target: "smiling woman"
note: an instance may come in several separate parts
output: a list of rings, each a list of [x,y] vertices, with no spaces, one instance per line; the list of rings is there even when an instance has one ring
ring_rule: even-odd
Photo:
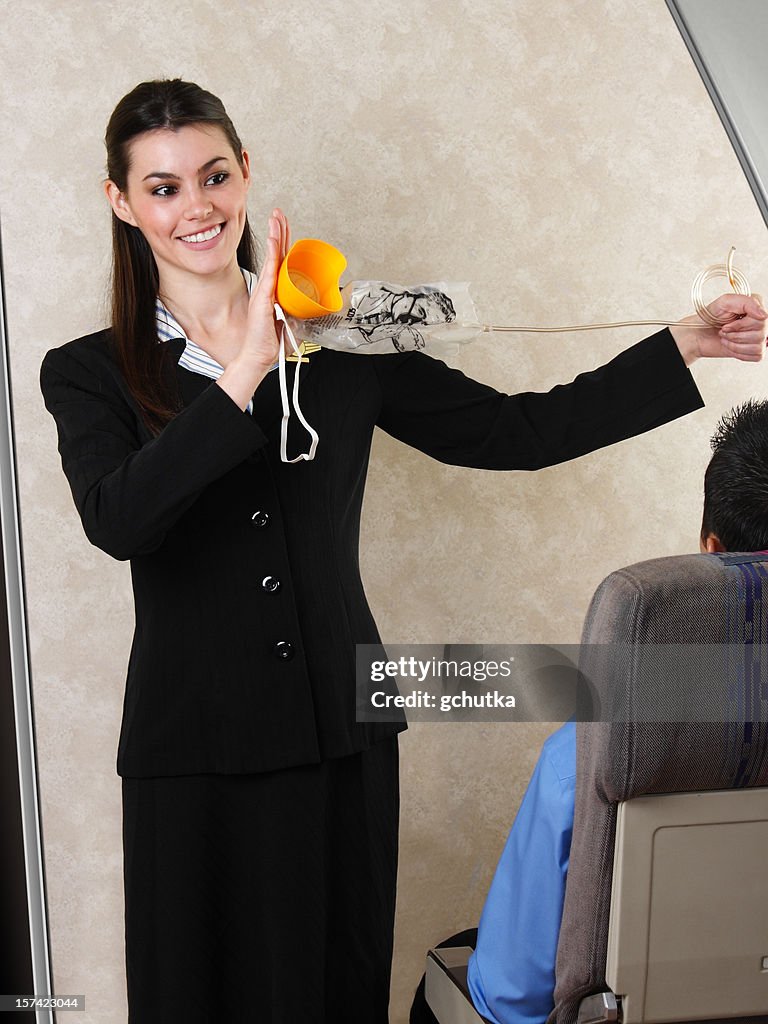
[[[225,131],[217,125],[197,124],[148,131],[127,145],[128,163],[122,188],[112,179],[105,181],[105,192],[117,219],[138,230],[151,248],[159,278],[157,294],[189,336],[221,365],[226,367],[241,347],[232,343],[246,327],[249,297],[238,269],[237,248],[247,223],[246,200],[250,179],[248,153],[234,151]],[[222,287],[228,299],[222,304],[220,294]],[[215,302],[210,302],[211,288],[216,292]]]
[[[183,274],[219,274],[229,269],[245,225],[247,192],[251,181],[247,153],[236,154],[219,126],[189,125],[176,130],[162,129],[146,133],[128,147],[129,168],[123,189],[112,179],[105,183],[106,194],[117,217],[140,230],[153,250],[160,275],[169,287],[183,287]],[[188,258],[190,252],[215,252],[215,256],[191,262]],[[225,154],[209,156],[212,151]]]
[[[398,854],[398,735],[406,723],[359,721],[356,712],[356,645],[381,645],[360,576],[359,533],[366,474],[375,426],[447,464],[493,470],[532,470],[566,461],[660,425],[703,405],[687,364],[702,354],[762,358],[768,316],[753,297],[730,295],[717,301],[742,317],[729,345],[703,325],[694,347],[665,328],[601,366],[545,393],[506,394],[472,380],[421,352],[361,356],[320,349],[302,374],[305,411],[324,439],[318,459],[291,466],[280,461],[281,405],[276,373],[275,285],[289,242],[288,221],[278,209],[270,219],[266,259],[258,279],[246,208],[250,176],[248,157],[220,101],[194,84],[174,80],[142,83],[119,102],[107,129],[109,199],[113,226],[113,313],[111,327],[48,351],[39,374],[45,402],[57,424],[62,464],[88,539],[116,559],[130,560],[136,612],[116,766],[122,779],[126,966],[130,1024],[240,1020],[245,1006],[261,1024],[387,1024]]]
[[[142,83],[124,97],[111,115],[106,134],[108,176],[103,186],[113,212],[113,271],[112,330],[117,360],[147,428],[155,434],[179,411],[178,400],[162,375],[163,347],[156,344],[156,303],[159,299],[182,331],[219,366],[226,368],[240,354],[250,306],[260,305],[262,325],[269,310],[266,346],[260,332],[248,354],[254,366],[267,370],[273,365],[277,346],[266,289],[257,290],[252,304],[241,272],[256,272],[256,245],[247,217],[246,199],[251,180],[248,154],[220,100],[195,84],[178,81]],[[245,407],[250,389],[233,370],[218,383]],[[284,220],[270,222],[270,257],[282,254],[289,240]]]

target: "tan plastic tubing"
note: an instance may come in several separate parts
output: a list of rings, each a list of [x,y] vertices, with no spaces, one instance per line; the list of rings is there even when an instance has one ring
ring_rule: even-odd
[[[748,296],[752,293],[747,279],[741,271],[733,267],[733,258],[735,247],[731,246],[725,264],[716,264],[699,273],[692,284],[691,297],[695,311],[702,321],[713,327],[718,327],[740,317],[735,313],[724,319],[717,318],[709,311],[702,298],[702,289],[704,284],[714,277],[726,276],[734,293]],[[627,326],[658,325],[700,328],[702,324],[655,320],[635,320],[609,323],[599,323],[554,327],[503,326],[483,324],[478,326],[485,332],[525,332],[552,333],[611,328]]]

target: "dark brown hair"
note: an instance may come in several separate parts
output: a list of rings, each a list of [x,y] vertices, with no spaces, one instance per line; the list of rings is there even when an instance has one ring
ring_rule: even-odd
[[[172,378],[165,378],[162,371],[165,346],[158,343],[155,320],[155,308],[159,282],[157,267],[152,251],[140,230],[117,217],[113,211],[112,216],[113,258],[111,288],[111,318],[113,350],[131,392],[141,409],[149,431],[156,435],[181,409]],[[197,85],[177,78],[142,82],[122,98],[113,111],[106,130],[107,176],[125,192],[129,167],[129,143],[144,132],[163,128],[177,131],[186,125],[213,124],[221,129],[241,165],[242,144],[221,100]],[[237,251],[238,265],[257,272],[256,244],[247,217]]]
[[[768,549],[768,400],[750,399],[725,414],[719,422],[710,442],[713,454],[705,474],[702,540],[713,532],[727,552],[752,552]]]

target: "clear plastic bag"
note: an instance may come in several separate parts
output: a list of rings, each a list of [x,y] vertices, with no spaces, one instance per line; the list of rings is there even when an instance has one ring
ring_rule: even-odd
[[[467,283],[452,283],[440,282],[407,286],[381,281],[353,281],[340,289],[344,303],[340,312],[312,319],[287,318],[297,338],[329,348],[361,354],[382,354],[419,350],[435,355],[448,355],[460,346],[476,337],[481,329]]]

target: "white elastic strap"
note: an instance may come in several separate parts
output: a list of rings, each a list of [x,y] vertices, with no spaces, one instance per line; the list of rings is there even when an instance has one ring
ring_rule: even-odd
[[[282,322],[282,331],[279,348],[278,365],[281,400],[283,413],[281,427],[280,457],[282,462],[293,463],[303,460],[309,461],[314,459],[319,437],[317,433],[306,420],[300,408],[299,401],[299,377],[301,362],[300,351],[283,311],[279,304],[275,303],[275,317]],[[287,436],[290,411],[287,390],[284,341],[286,332],[297,358],[293,389],[293,402],[296,414],[300,421],[312,438],[309,452],[300,454],[291,460],[287,456]]]

